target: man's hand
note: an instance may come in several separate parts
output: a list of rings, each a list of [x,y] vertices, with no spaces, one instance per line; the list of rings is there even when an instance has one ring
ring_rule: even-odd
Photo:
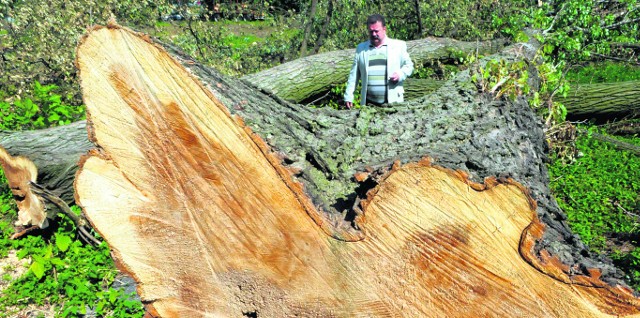
[[[389,79],[392,83],[396,83],[398,82],[400,78],[400,74],[398,72],[394,72],[389,78]]]
[[[351,109],[353,105],[353,103],[349,101],[346,101],[345,104],[346,105],[347,109]]]

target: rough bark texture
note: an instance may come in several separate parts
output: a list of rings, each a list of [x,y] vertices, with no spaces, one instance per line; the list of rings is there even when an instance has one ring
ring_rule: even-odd
[[[572,85],[569,95],[565,98],[556,96],[556,100],[562,103],[567,108],[568,118],[574,120],[582,120],[586,119],[601,122],[625,118],[637,118],[640,113],[640,81],[629,81],[625,82]],[[408,101],[431,93],[442,85],[442,81],[427,79],[413,79],[409,78],[405,83],[405,96]]]
[[[432,79],[417,79],[409,78],[405,80],[404,88],[405,90],[405,100],[410,101],[419,98],[432,93],[444,85],[445,81],[436,80]]]
[[[568,96],[565,98],[558,98],[567,108],[568,117],[575,120],[586,119],[593,119],[601,121],[628,118],[637,118],[640,114],[640,81],[625,81],[627,82],[587,84],[572,86]]]
[[[258,87],[270,92],[286,100],[298,103],[313,96],[324,93],[333,85],[345,83],[352,65],[354,56],[354,50],[343,50],[314,55],[299,59],[253,74],[247,75],[243,78]],[[465,42],[444,38],[427,38],[407,42],[407,47],[414,64],[421,64],[428,60],[453,58],[459,54],[469,54],[475,52],[486,55],[497,52],[504,47],[506,41],[500,40],[481,42]]]
[[[226,79],[194,63],[190,70],[212,89],[205,89],[163,51],[143,37],[115,26],[93,29],[78,48],[78,60],[84,96],[90,116],[90,136],[100,147],[83,160],[76,182],[77,197],[98,231],[111,243],[117,260],[140,281],[139,290],[151,313],[169,317],[196,316],[400,316],[575,316],[638,315],[639,303],[626,288],[607,285],[613,268],[585,259],[565,242],[572,237],[562,222],[561,212],[548,196],[542,126],[523,101],[506,103],[479,96],[464,73],[432,94],[414,102],[392,107],[343,111],[307,109],[279,101],[237,81]],[[352,219],[359,229],[339,229],[317,209],[347,211],[350,204],[363,211]],[[425,162],[390,165],[393,160],[416,161],[429,154],[438,164],[463,171],[434,167]],[[372,186],[366,182],[379,183],[359,205],[349,201]],[[280,153],[272,153],[259,136]],[[311,192],[315,205],[305,195]],[[573,261],[564,264],[557,257]]]

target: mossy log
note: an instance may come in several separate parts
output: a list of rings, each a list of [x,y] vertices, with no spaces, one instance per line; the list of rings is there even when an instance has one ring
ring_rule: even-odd
[[[274,94],[290,102],[299,103],[314,96],[324,94],[331,86],[345,83],[352,65],[354,56],[354,49],[349,49],[318,54],[294,60],[260,72],[244,76],[243,78],[258,87]],[[476,54],[487,55],[496,53],[505,47],[507,41],[503,39],[479,42],[467,42],[446,38],[429,38],[407,41],[407,49],[414,64],[419,65],[431,60],[440,60],[458,58],[462,55]]]
[[[639,302],[619,279],[622,275],[606,259],[593,259],[566,227],[563,215],[549,194],[543,127],[524,100],[508,102],[479,94],[464,71],[425,98],[394,106],[353,110],[312,109],[289,103],[246,82],[223,77],[172,48],[155,44],[145,36],[114,25],[94,28],[82,40],[77,53],[84,100],[88,108],[89,137],[97,145],[81,161],[76,181],[76,198],[93,225],[111,245],[116,262],[139,282],[138,290],[150,315],[166,317],[199,316],[263,317],[300,316],[498,316],[549,316],[592,317],[639,314]],[[521,49],[506,49],[501,56],[522,55]]]

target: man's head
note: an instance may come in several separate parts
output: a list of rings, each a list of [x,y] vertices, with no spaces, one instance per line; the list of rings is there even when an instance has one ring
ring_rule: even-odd
[[[367,19],[367,26],[371,44],[377,47],[378,46],[383,43],[383,42],[386,37],[386,28],[384,18],[381,14],[372,14]]]

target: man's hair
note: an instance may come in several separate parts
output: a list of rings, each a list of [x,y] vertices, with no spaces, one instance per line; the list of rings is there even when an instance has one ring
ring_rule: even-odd
[[[383,27],[385,26],[385,21],[383,16],[379,14],[374,14],[367,17],[367,26],[372,25],[378,22],[380,22]]]

